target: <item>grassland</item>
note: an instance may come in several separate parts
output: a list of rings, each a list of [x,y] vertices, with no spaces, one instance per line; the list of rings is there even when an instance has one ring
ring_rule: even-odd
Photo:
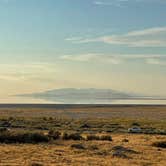
[[[110,166],[126,166],[130,165],[135,166],[147,166],[151,165],[158,166],[164,166],[165,162],[166,155],[166,151],[164,149],[153,147],[151,144],[156,141],[160,141],[165,139],[165,136],[134,135],[112,134],[113,142],[105,141],[101,142],[101,141],[57,141],[53,142],[55,143],[47,144],[0,144],[0,165],[23,165],[27,166],[34,165],[49,165],[55,166],[55,165],[59,166],[63,165],[68,166],[68,165],[81,166],[81,165],[85,166],[89,165]],[[116,146],[121,146],[126,147],[137,153],[126,152],[127,157],[123,158],[119,157],[113,157],[112,150]],[[70,146],[74,144],[80,144],[86,148],[80,149],[73,148]],[[124,139],[128,139],[130,142],[123,142]]]
[[[166,135],[166,106],[84,106],[80,105],[74,106],[63,105],[51,106],[42,105],[36,106],[29,106],[25,105],[17,106],[4,105],[0,107],[0,134],[0,166],[10,165],[45,166],[77,165],[78,166],[96,165],[107,166],[125,166],[129,165],[136,166],[136,165],[145,166],[156,165],[161,166],[165,164],[166,153],[166,149],[162,147],[156,147],[154,143],[163,142],[165,147]],[[142,129],[142,133],[138,134],[132,134],[128,133],[128,128],[136,125]],[[108,138],[112,139],[97,139],[89,140],[88,136]],[[64,138],[64,134],[72,135],[70,139]],[[10,136],[10,140],[6,139]],[[59,134],[57,138],[57,133]]]

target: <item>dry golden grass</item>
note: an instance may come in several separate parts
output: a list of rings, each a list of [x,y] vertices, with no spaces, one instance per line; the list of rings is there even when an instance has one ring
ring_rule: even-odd
[[[128,118],[132,119],[133,118],[138,118],[136,119],[142,118],[154,120],[165,120],[166,118],[166,106],[156,106],[151,105],[147,106],[141,105],[129,105],[131,106],[125,105],[115,105],[117,106],[109,105],[103,105],[99,106],[91,105],[75,105],[71,106],[57,105],[50,107],[52,108],[46,106],[34,107],[33,105],[28,107],[24,106],[25,105],[18,107],[11,107],[7,106],[2,106],[0,107],[0,111],[1,117],[11,116],[16,117],[31,117],[29,118],[36,117],[52,117],[73,118],[79,118],[77,119],[84,118]]]
[[[143,130],[148,129],[151,131],[166,131],[166,106],[80,106],[64,107],[63,105],[56,108],[30,107],[10,107],[6,106],[0,107],[0,127],[4,128],[7,125],[11,132],[20,132],[24,131],[29,132],[38,132],[47,133],[51,130],[70,133],[71,132],[79,132],[85,137],[89,132],[95,134],[103,134],[104,132],[112,136],[113,141],[87,141],[83,140],[79,141],[65,140],[60,139],[55,141],[43,144],[0,144],[0,166],[76,166],[164,166],[166,157],[166,149],[152,146],[153,142],[166,141],[166,135],[128,134],[126,130],[134,124],[132,123],[138,123]],[[126,151],[124,153],[125,158],[113,157],[113,152],[112,148],[116,146],[121,146],[129,149],[137,153],[130,153]]]
[[[105,141],[66,141],[58,140],[57,142],[50,144],[35,144],[37,145],[29,144],[9,144],[11,145],[4,144],[0,144],[0,166],[30,166],[34,165],[39,166],[39,165],[50,166],[70,166],[68,165],[77,166],[127,166],[131,165],[132,166],[164,166],[166,157],[166,150],[164,149],[153,147],[151,144],[156,141],[162,141],[166,139],[165,136],[154,135],[120,134],[112,134],[113,142]],[[112,148],[118,145],[123,146],[135,151],[139,153],[133,154],[127,153],[128,158],[122,158],[112,157]],[[86,149],[77,149],[71,148],[71,144],[82,144]],[[128,139],[130,142],[124,142],[123,139]]]

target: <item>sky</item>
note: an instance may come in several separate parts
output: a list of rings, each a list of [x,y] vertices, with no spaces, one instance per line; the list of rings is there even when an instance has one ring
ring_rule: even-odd
[[[47,90],[61,88],[107,88],[121,91],[151,95],[166,96],[166,4],[166,0],[0,0],[0,95],[1,100],[13,95],[20,94],[46,91]]]

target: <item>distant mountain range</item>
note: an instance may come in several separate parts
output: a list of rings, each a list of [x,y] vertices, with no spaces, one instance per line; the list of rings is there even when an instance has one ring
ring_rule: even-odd
[[[27,94],[17,95],[20,96],[27,97],[31,97],[35,98],[42,99],[59,103],[69,103],[67,104],[73,103],[71,104],[76,103],[80,104],[85,103],[92,103],[90,104],[97,103],[109,103],[114,100],[121,100],[134,99],[147,98],[144,96],[128,93],[122,92],[110,89],[97,89],[91,88],[83,89],[69,88],[65,88],[63,89],[55,89],[39,93]]]

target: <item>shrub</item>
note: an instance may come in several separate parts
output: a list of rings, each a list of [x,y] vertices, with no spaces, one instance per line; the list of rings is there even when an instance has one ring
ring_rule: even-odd
[[[95,140],[100,140],[100,137],[96,135],[90,134],[92,135],[87,135],[87,139],[88,141]]]
[[[35,143],[44,142],[48,142],[49,140],[49,138],[43,134],[41,133],[28,133],[27,136],[28,140],[27,138],[27,143]],[[23,136],[26,138],[26,135]]]
[[[4,127],[0,127],[0,133],[8,131],[8,128]]]
[[[67,133],[63,133],[62,138],[64,140],[68,140],[68,134]]]
[[[53,117],[49,117],[49,120],[52,121],[55,119]]]
[[[0,133],[0,142],[3,143],[33,143],[48,142],[49,140],[49,138],[43,134],[41,133],[22,133],[6,132],[2,132],[4,133]]]
[[[166,148],[166,141],[161,141],[159,142],[154,142],[152,145],[156,147],[162,148]]]
[[[49,119],[47,117],[43,117],[43,120],[46,121]]]
[[[58,131],[50,130],[48,134],[49,137],[54,139],[55,140],[60,138],[61,133]]]
[[[83,140],[83,137],[78,133],[74,133],[70,134],[64,133],[62,137],[62,139],[67,140]]]
[[[109,135],[102,135],[100,138],[100,140],[107,141],[112,141],[112,137]]]
[[[74,133],[69,135],[69,139],[78,140],[82,140],[84,138],[78,133]]]
[[[8,121],[3,121],[5,122],[2,122],[1,126],[6,127],[11,127],[12,124]]]
[[[15,120],[14,117],[10,117],[9,116],[8,121],[12,121]]]
[[[108,141],[112,141],[112,137],[109,135],[103,135],[99,136],[92,134],[91,135],[87,135],[87,140],[95,140]]]

